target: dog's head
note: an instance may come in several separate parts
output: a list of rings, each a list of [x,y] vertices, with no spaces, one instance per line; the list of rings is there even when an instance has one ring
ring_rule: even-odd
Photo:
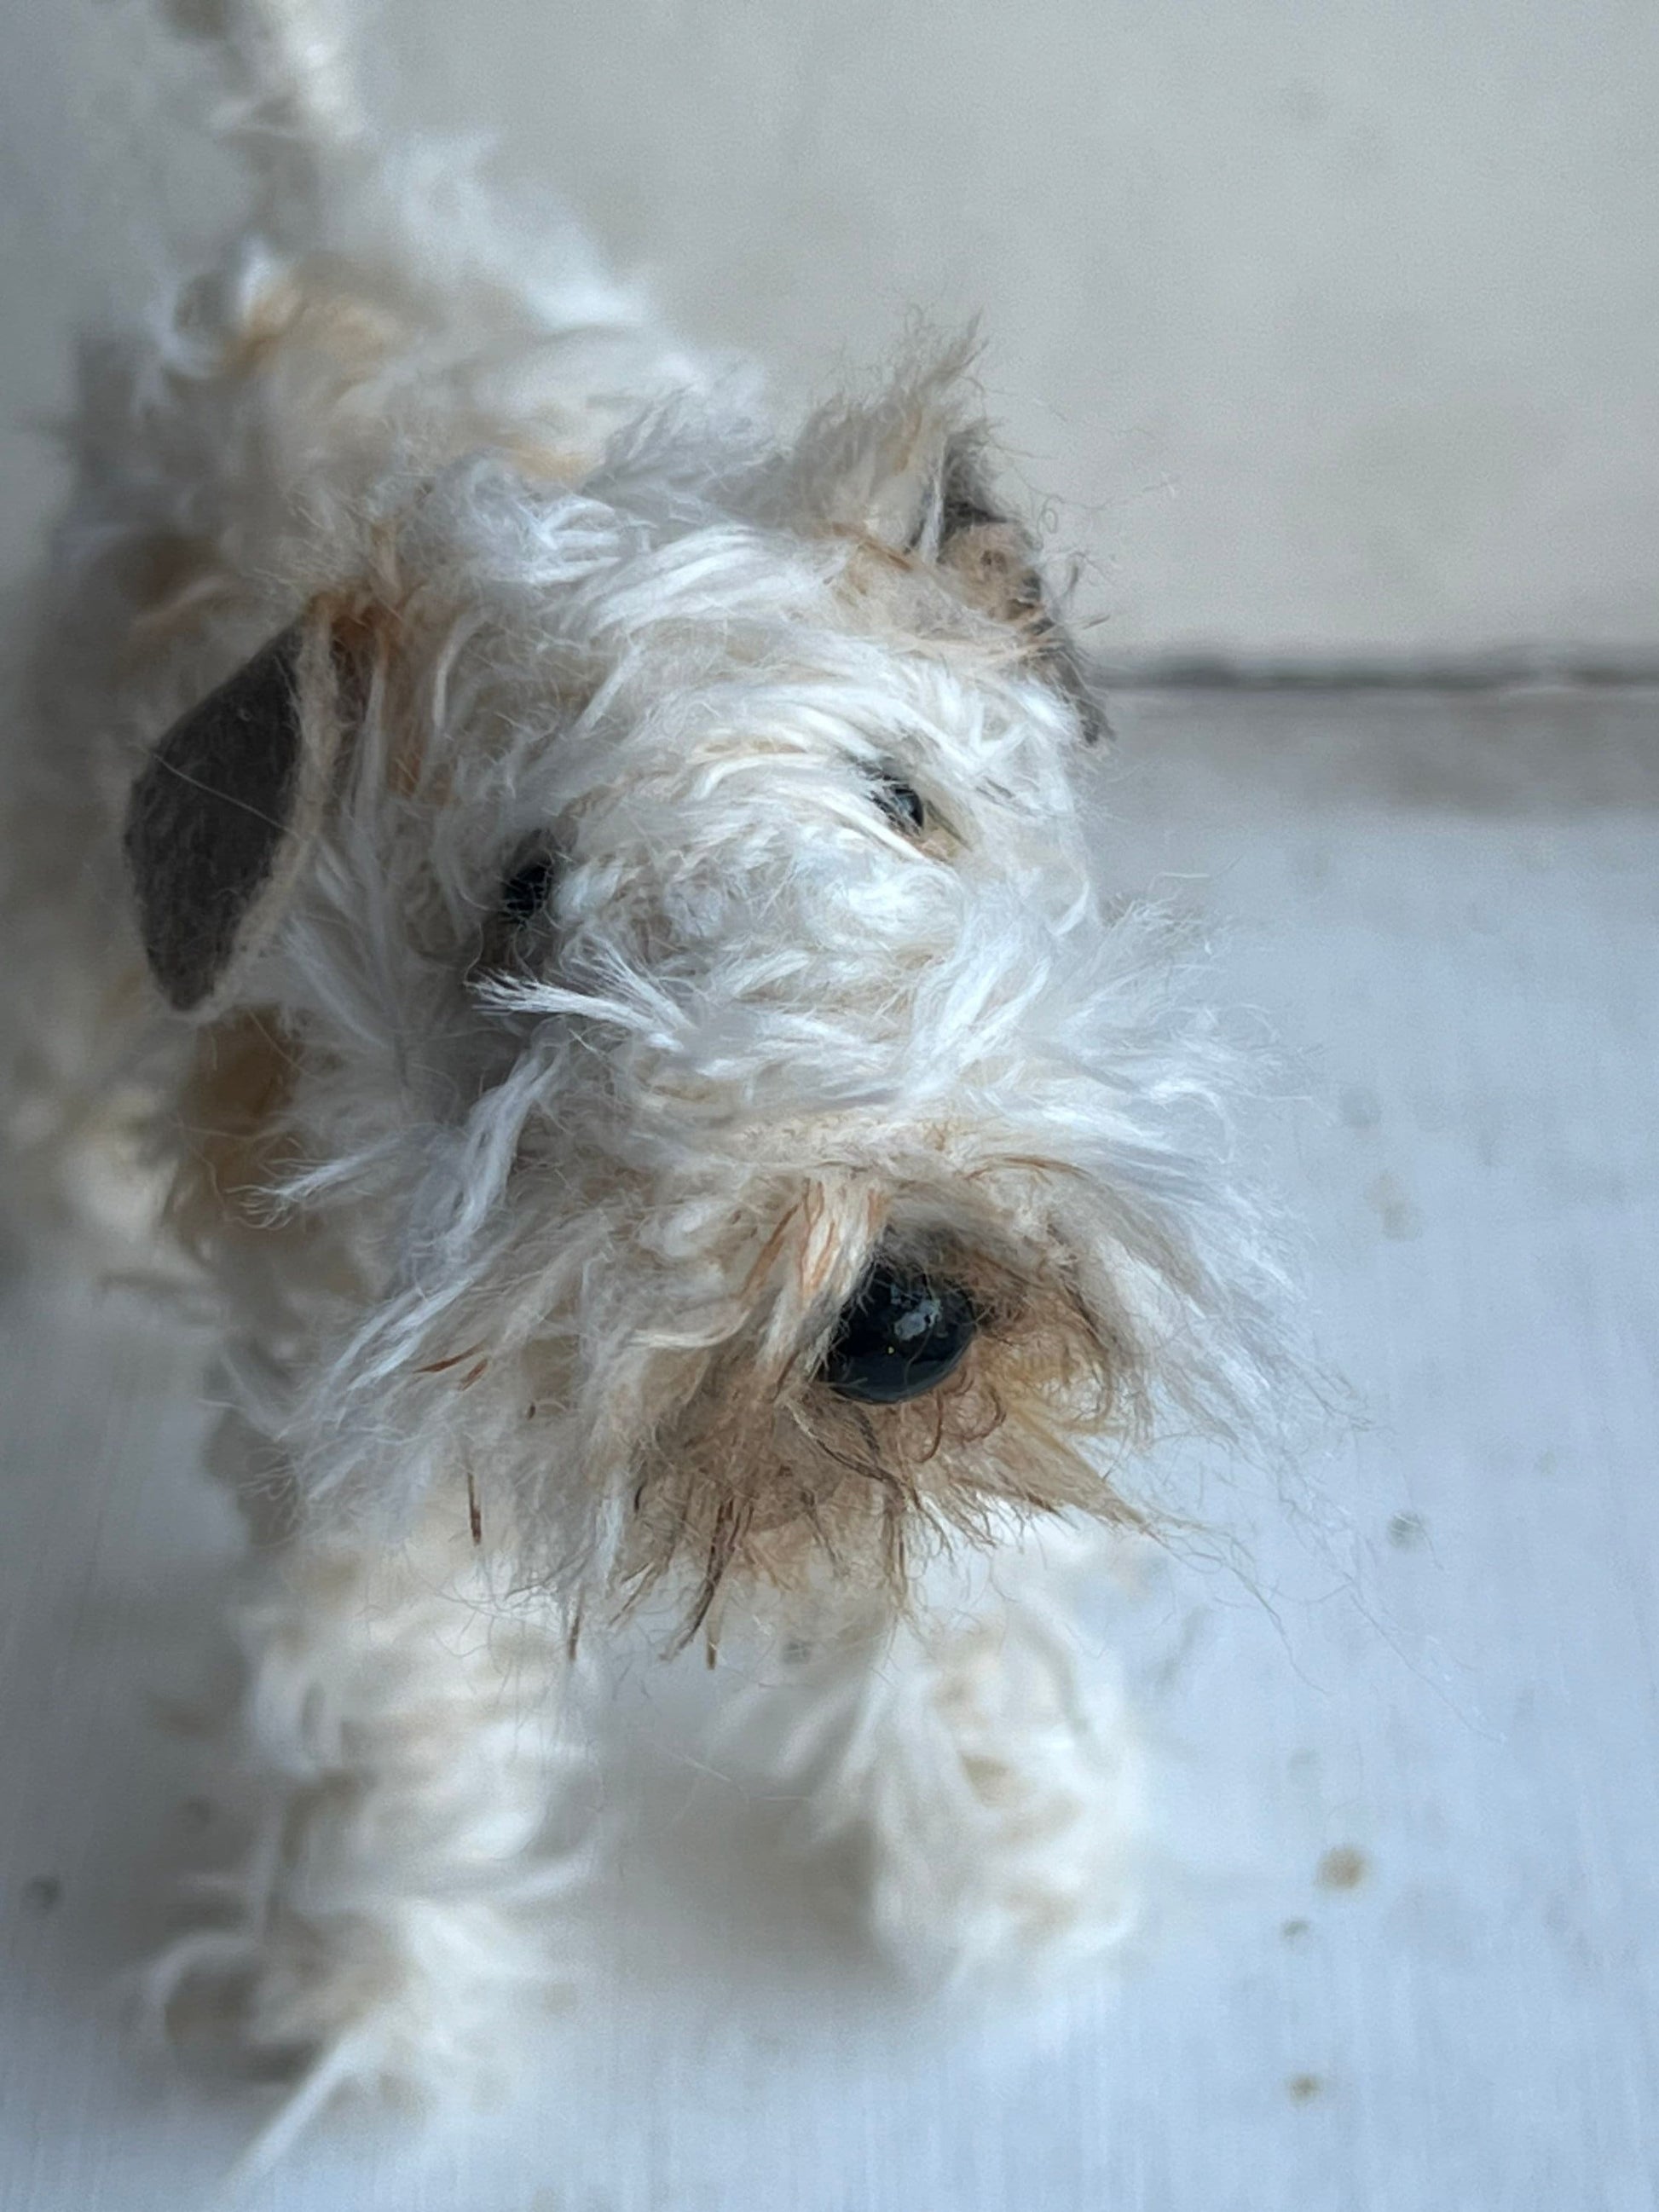
[[[1079,659],[943,375],[819,416],[785,450],[654,419],[570,488],[489,458],[445,471],[374,534],[361,577],[328,592],[167,734],[135,788],[128,844],[151,966],[173,1004],[206,1023],[209,1060],[257,1026],[283,1056],[281,1168],[266,1165],[307,1256],[287,1279],[287,1347],[305,1388],[284,1440],[312,1489],[386,1502],[463,1480],[536,1572],[577,1598],[674,1581],[690,1624],[713,1623],[728,1587],[846,1581],[905,1592],[920,1544],[1031,1512],[1129,1513],[1112,1473],[1166,1407],[1185,1424],[1235,1422],[1262,1389],[1269,1259],[1225,1169],[1224,1050],[1206,1026],[1171,1012],[1156,921],[1103,906],[1092,883],[1076,770],[1097,725]]]

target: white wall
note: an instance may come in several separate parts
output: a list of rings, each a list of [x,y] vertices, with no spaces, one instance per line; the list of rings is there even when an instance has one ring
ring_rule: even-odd
[[[1091,550],[1107,649],[1455,650],[1528,641],[1638,647],[1659,641],[1659,7],[1646,0],[1186,0],[1160,7],[1109,0],[926,5],[926,0],[386,0],[376,47],[404,79],[399,106],[453,126],[501,125],[514,165],[559,180],[595,213],[623,256],[650,262],[677,316],[695,333],[761,348],[805,380],[880,355],[916,305],[946,321],[982,313],[989,387],[1026,483],[1055,501],[1058,537]],[[0,234],[0,367],[10,403],[51,398],[66,321],[100,269],[127,262],[141,222],[118,147],[137,49],[83,0],[46,12],[4,0],[0,190],[30,212]],[[38,465],[6,502],[12,542],[39,506]],[[176,145],[146,156],[152,182],[183,174]]]

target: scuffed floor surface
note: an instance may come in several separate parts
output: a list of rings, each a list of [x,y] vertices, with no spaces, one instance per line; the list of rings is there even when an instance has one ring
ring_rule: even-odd
[[[1316,1497],[1282,1512],[1260,1480],[1210,1485],[1202,1508],[1227,1540],[1157,1565],[1114,1601],[1160,1760],[1167,1819],[1152,1923],[1132,1963],[1036,2014],[938,2014],[906,2008],[769,1850],[776,1814],[675,1750],[672,1686],[638,1670],[619,1693],[629,1725],[610,1794],[630,1839],[606,1880],[588,1938],[599,1979],[547,2026],[522,2091],[422,2147],[407,2121],[335,2123],[246,2201],[265,2212],[1651,2212],[1659,2185],[1659,1751],[1654,1647],[1659,1517],[1659,701],[1540,694],[1505,698],[1151,696],[1119,702],[1104,860],[1109,876],[1230,921],[1224,983],[1297,1056],[1277,1164],[1306,1221],[1318,1332],[1358,1410],[1316,1469]],[[171,1874],[211,1854],[218,1812],[197,1796],[195,1752],[159,1715],[214,1665],[212,1607],[230,1516],[191,1468],[198,1424],[187,1360],[127,1299],[76,1300],[20,1279],[3,1310],[4,1513],[0,1522],[0,2204],[8,2212],[180,2212],[202,2203],[262,2111],[258,2091],[203,2092],[125,2049],[112,1978],[164,1926]]]

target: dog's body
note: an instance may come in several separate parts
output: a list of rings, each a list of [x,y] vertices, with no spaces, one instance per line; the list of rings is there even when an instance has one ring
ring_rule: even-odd
[[[259,1528],[240,1742],[258,1834],[222,1924],[184,1939],[157,1985],[217,1984],[252,2051],[314,2054],[312,2098],[343,2078],[444,2077],[489,2043],[501,1993],[538,1972],[547,1826],[579,1753],[562,1714],[580,1648],[629,1607],[672,1614],[677,1643],[781,1630],[780,1765],[821,1835],[858,1836],[877,1929],[933,1969],[1089,1951],[1124,1925],[1133,1759],[1115,1711],[1079,1692],[1060,1626],[1056,1557],[1031,1526],[1132,1521],[1111,1476],[1160,1418],[1237,1431],[1271,1395],[1273,1257],[1225,1160],[1226,1051],[1207,1024],[1170,1011],[1156,920],[1100,902],[1073,772],[1094,724],[1079,660],[988,476],[958,361],[921,367],[785,435],[665,343],[567,240],[532,266],[477,196],[376,161],[326,33],[293,0],[224,0],[216,33],[242,76],[234,130],[261,182],[256,230],[152,339],[97,356],[78,433],[82,489],[59,538],[35,672],[39,750],[21,810],[30,1049],[18,1085],[37,1127],[90,1124],[164,1164],[168,1234],[213,1303],[226,1341],[223,1462]]]

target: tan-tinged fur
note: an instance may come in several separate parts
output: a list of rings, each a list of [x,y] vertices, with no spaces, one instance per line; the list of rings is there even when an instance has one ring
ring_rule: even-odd
[[[199,1251],[211,1245],[228,1228],[269,1232],[274,1229],[273,1195],[296,1159],[296,1141],[289,1117],[297,1070],[295,1042],[271,1009],[239,1010],[199,1030],[177,1102],[176,1121],[179,1153],[167,1198],[167,1224],[183,1243]]]

